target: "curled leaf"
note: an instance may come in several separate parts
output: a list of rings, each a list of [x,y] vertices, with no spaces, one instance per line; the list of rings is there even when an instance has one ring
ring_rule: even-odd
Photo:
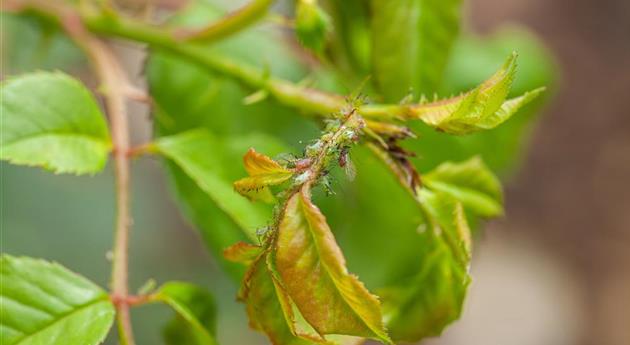
[[[422,187],[418,197],[428,219],[420,229],[419,234],[422,244],[418,249],[418,257],[422,262],[421,268],[413,275],[404,279],[382,291],[385,318],[392,338],[396,341],[415,342],[426,337],[439,335],[446,326],[459,318],[469,282],[468,267],[470,263],[471,246],[470,233],[463,210],[462,204],[448,195],[441,193],[434,193]]]
[[[415,138],[415,134],[408,127],[386,122],[383,122],[371,120],[365,120],[366,124],[364,131],[371,137],[378,141],[382,146],[387,147],[386,139],[396,140],[408,138]]]
[[[239,298],[245,302],[247,306],[247,312],[250,322],[250,326],[255,329],[264,332],[268,337],[273,345],[311,345],[317,343],[318,339],[307,339],[295,335],[294,322],[294,317],[292,313],[291,303],[286,293],[274,277],[268,265],[268,253],[263,253],[252,263],[244,278]]]
[[[281,184],[293,176],[293,171],[289,170],[267,156],[256,152],[253,148],[250,148],[243,158],[246,171],[250,176],[239,180],[234,183],[235,190],[244,196],[252,200],[261,200],[267,202],[273,202],[274,198],[268,186]]]
[[[337,244],[324,216],[316,206],[311,202],[307,187],[304,188],[289,198],[279,224],[275,249],[275,262],[286,291],[305,319],[319,334],[342,334],[377,339],[387,343],[391,342],[384,329],[379,302],[376,296],[372,295],[356,277],[348,273],[343,255]]]
[[[463,205],[458,201],[447,194],[438,192],[432,192],[426,189],[421,189],[419,195],[419,199],[423,207],[431,218],[429,222],[433,229],[443,237],[450,246],[454,258],[460,261],[463,267],[467,268],[470,262],[472,247],[472,241],[470,232],[463,209]]]
[[[261,253],[262,247],[244,242],[237,242],[237,243],[227,248],[223,251],[223,255],[227,260],[238,263],[249,264],[253,262]]]
[[[494,128],[508,119],[521,107],[537,97],[545,88],[539,88],[512,99],[506,100],[513,82],[517,66],[516,62],[517,54],[513,53],[507,60],[501,69],[479,86],[471,91],[456,97],[435,102],[421,104],[411,107],[407,116],[420,119],[429,125],[439,130],[452,134],[465,134]]]

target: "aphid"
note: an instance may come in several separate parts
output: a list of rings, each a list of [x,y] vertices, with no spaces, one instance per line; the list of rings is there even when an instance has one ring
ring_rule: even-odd
[[[256,229],[256,235],[259,239],[265,236],[271,229],[271,227],[269,226],[265,226]]]
[[[344,147],[340,150],[338,162],[340,167],[344,168],[346,165],[348,161],[349,149],[348,147]]]
[[[321,150],[322,146],[322,142],[319,140],[317,140],[317,141],[310,145],[306,146],[305,150],[304,151],[304,155],[308,157],[312,157],[316,155]]]
[[[295,177],[295,183],[299,185],[304,183],[309,179],[311,175],[310,171],[306,171]]]
[[[278,161],[279,163],[287,165],[293,162],[299,158],[294,154],[292,153],[281,153],[274,158],[274,160]]]
[[[299,159],[294,161],[295,169],[300,172],[305,170],[309,168],[310,167],[312,163],[312,159],[310,158],[302,158],[304,159]]]
[[[356,177],[356,168],[354,164],[350,158],[349,159],[348,157],[347,162],[344,168],[344,171],[347,177],[350,181],[354,181],[354,180]]]
[[[346,175],[350,181],[354,180],[356,176],[356,169],[352,161],[349,156],[349,148],[347,147],[343,147],[340,152],[339,158],[338,160],[339,166],[343,168]]]

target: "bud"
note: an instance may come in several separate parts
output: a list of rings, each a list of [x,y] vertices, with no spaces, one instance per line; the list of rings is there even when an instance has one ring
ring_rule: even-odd
[[[325,44],[327,31],[330,31],[331,25],[330,18],[318,5],[316,0],[300,0],[297,5],[296,11],[295,30],[299,41],[306,47],[318,53],[322,52]]]

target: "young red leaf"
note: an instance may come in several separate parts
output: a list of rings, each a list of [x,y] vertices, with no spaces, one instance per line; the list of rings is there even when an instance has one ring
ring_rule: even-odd
[[[223,255],[227,260],[238,263],[249,264],[255,260],[261,253],[262,247],[244,242],[238,242],[233,245],[227,248],[223,251]]]
[[[256,152],[252,147],[243,158],[245,169],[250,176],[239,180],[234,183],[235,190],[244,196],[252,200],[260,200],[273,203],[274,199],[268,186],[281,184],[293,176],[293,172],[278,163],[267,156]]]

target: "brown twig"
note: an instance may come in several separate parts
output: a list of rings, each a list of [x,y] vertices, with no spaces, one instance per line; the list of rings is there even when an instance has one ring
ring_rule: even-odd
[[[127,157],[130,158],[135,158],[148,154],[152,153],[153,148],[150,142],[146,144],[144,144],[132,147],[127,151]]]
[[[130,207],[130,173],[128,152],[130,147],[129,132],[126,104],[130,84],[121,65],[112,51],[103,41],[93,36],[84,28],[81,20],[77,15],[67,14],[61,20],[63,27],[73,39],[87,54],[101,82],[101,86],[110,122],[112,139],[115,148],[114,153],[116,185],[116,220],[111,285],[112,295],[117,297],[119,301],[116,305],[121,344],[126,345],[134,345],[134,341],[130,317],[128,298],[128,257],[129,233],[131,224]]]

